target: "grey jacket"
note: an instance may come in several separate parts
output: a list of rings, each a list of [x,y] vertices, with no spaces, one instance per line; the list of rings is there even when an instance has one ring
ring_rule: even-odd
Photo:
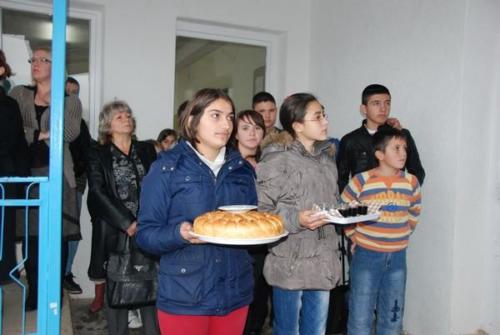
[[[79,98],[75,95],[66,95],[64,101],[64,154],[63,171],[69,186],[73,188],[76,187],[76,183],[74,174],[72,157],[69,150],[69,143],[76,139],[80,132],[80,126],[82,114],[82,107]],[[23,125],[25,133],[25,137],[29,146],[34,140],[34,134],[36,130],[43,131],[48,131],[50,126],[50,107],[43,114],[41,120],[41,129],[38,129],[38,124],[36,118],[35,105],[34,101],[35,93],[35,88],[32,86],[22,86],[20,85],[13,88],[9,95],[17,101],[23,120]],[[46,144],[49,145],[48,139]]]
[[[327,142],[318,142],[315,146],[314,154],[310,154],[299,141],[294,141],[287,132],[283,132],[270,139],[271,143],[264,148],[261,160],[257,168],[257,185],[259,204],[259,210],[272,212],[281,215],[285,222],[289,235],[272,246],[265,261],[264,272],[265,277],[269,284],[285,289],[298,290],[306,289],[329,290],[336,286],[340,278],[340,266],[338,250],[338,238],[334,226],[329,224],[322,227],[324,237],[320,239],[319,229],[312,231],[301,227],[298,220],[299,211],[312,208],[313,204],[324,205],[336,205],[338,196],[336,163],[333,158],[334,152],[333,146]]]

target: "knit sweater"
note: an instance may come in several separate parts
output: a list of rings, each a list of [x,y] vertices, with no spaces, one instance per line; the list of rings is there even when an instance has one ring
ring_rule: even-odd
[[[35,137],[40,131],[50,131],[50,105],[42,115],[39,129],[37,119],[36,121],[35,102],[36,87],[19,85],[13,88],[9,95],[17,101],[23,120],[23,124],[26,141],[30,145],[37,140]],[[69,149],[69,143],[78,137],[80,130],[80,126],[82,114],[82,107],[79,98],[75,95],[66,95],[64,99],[64,121],[63,138],[64,144],[63,167],[64,175],[71,187],[76,187],[76,183],[73,168],[73,161]],[[49,140],[46,140],[46,145],[50,144]]]
[[[340,197],[345,204],[355,200],[367,203],[377,203],[382,205],[380,209],[380,217],[375,221],[360,222],[353,226],[349,226],[344,230],[347,236],[358,245],[370,250],[382,252],[393,252],[405,249],[408,245],[409,237],[417,225],[421,209],[421,194],[419,182],[415,176],[403,170],[396,176],[377,176],[372,169],[353,176]]]

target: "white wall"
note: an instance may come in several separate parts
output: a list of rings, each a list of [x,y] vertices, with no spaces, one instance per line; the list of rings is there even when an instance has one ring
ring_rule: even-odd
[[[500,334],[500,295],[498,291],[499,267],[500,263],[498,258],[500,230],[498,226],[499,220],[497,215],[500,203],[498,195],[494,192],[499,190],[499,152],[498,145],[500,138],[498,130],[499,120],[499,80],[500,23],[497,15],[500,11],[500,2],[491,0],[466,2],[465,33],[462,55],[463,55],[461,108],[458,112],[459,130],[457,157],[458,172],[456,181],[457,189],[455,200],[456,219],[454,232],[452,297],[451,302],[451,333],[460,333],[481,327],[493,334]],[[477,208],[479,212],[470,209]]]
[[[498,276],[493,267],[493,248],[490,242],[498,233],[498,229],[492,229],[499,220],[489,213],[494,202],[492,189],[499,184],[493,169],[497,170],[498,149],[492,145],[499,140],[492,127],[499,127],[495,107],[498,107],[498,84],[492,85],[493,79],[498,79],[498,25],[494,18],[499,9],[496,1],[434,1],[428,0],[402,1],[329,1],[313,0],[311,38],[311,90],[316,92],[326,106],[331,118],[332,134],[340,136],[359,126],[361,119],[358,110],[362,88],[371,83],[383,83],[390,88],[393,99],[392,112],[412,133],[416,141],[427,175],[423,189],[423,212],[420,225],[412,238],[408,259],[409,273],[405,320],[405,328],[413,334],[437,335],[470,333],[482,327],[495,333],[490,325],[494,319],[492,310],[498,311],[498,300],[489,297],[493,289],[499,289],[484,274]],[[495,264],[498,270],[498,255]]]
[[[140,138],[148,138],[154,136],[162,129],[172,125],[171,113],[175,111],[173,100],[175,69],[175,45],[176,19],[180,18],[221,24],[229,26],[242,27],[271,31],[281,34],[285,55],[281,63],[282,69],[277,75],[279,81],[282,85],[276,93],[279,100],[288,92],[308,88],[308,77],[309,51],[307,47],[309,36],[309,1],[294,0],[290,1],[282,0],[270,2],[262,0],[254,1],[237,0],[204,1],[192,0],[181,1],[87,0],[75,0],[70,3],[70,8],[101,6],[104,13],[103,78],[103,102],[118,98],[126,99],[136,113],[138,124],[137,133]]]
[[[204,22],[213,22],[230,27],[247,27],[264,31],[272,31],[280,36],[278,46],[282,47],[282,58],[275,76],[277,91],[273,92],[279,101],[288,93],[308,88],[309,68],[310,2],[298,0],[253,1],[235,0],[202,1],[194,0],[177,1],[171,0],[151,0],[147,1],[125,0],[75,0],[70,2],[70,9],[98,10],[103,12],[103,76],[102,90],[103,102],[118,98],[127,100],[134,111],[137,121],[137,134],[140,139],[154,137],[161,129],[172,126],[172,115],[175,111],[174,96],[176,19],[180,18]],[[76,257],[74,272],[84,289],[83,297],[93,296],[92,283],[88,281],[86,273],[90,251],[91,225],[85,206],[82,215],[82,233],[84,237]],[[39,2],[34,0],[28,2]]]

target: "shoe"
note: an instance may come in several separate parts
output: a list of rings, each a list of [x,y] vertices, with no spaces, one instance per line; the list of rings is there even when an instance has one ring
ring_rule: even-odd
[[[139,310],[129,310],[128,313],[128,328],[135,329],[140,328],[143,326]]]
[[[95,284],[95,296],[89,307],[90,312],[92,313],[96,313],[103,308],[104,302],[105,287],[105,283],[98,283],[100,284]]]
[[[63,282],[63,287],[71,294],[80,294],[82,293],[82,289],[81,288],[73,279],[74,277],[72,273],[70,273],[66,275]]]

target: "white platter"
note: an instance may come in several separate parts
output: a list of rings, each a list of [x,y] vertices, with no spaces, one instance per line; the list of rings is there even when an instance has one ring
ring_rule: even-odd
[[[248,211],[257,209],[257,206],[253,205],[230,205],[226,206],[221,206],[217,208],[224,211],[226,211],[231,212],[237,214],[248,212]]]
[[[274,242],[288,235],[287,231],[280,235],[272,237],[261,238],[257,239],[234,239],[215,237],[200,235],[193,232],[189,233],[193,236],[203,241],[215,244],[230,245],[253,245],[266,244]]]
[[[317,213],[315,213],[315,215],[319,215],[323,214],[328,221],[335,224],[342,224],[347,225],[361,222],[378,220],[377,219],[379,218],[380,214],[377,210],[377,212],[372,212],[365,215],[360,215],[349,217],[344,217],[330,214],[328,211],[321,211]]]

